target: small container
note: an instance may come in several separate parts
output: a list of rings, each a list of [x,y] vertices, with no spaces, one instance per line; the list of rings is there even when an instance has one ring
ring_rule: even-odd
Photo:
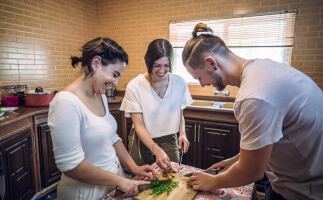
[[[18,101],[20,105],[25,105],[25,94],[28,90],[28,86],[26,85],[17,85],[17,89]]]
[[[4,106],[17,106],[18,104],[18,100],[17,89],[16,85],[11,85],[7,86],[3,86],[2,89],[2,102]]]

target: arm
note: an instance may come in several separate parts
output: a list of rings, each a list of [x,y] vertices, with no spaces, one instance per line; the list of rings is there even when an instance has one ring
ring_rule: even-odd
[[[197,190],[210,191],[221,188],[235,187],[245,185],[261,179],[263,177],[265,169],[269,161],[271,154],[273,145],[268,145],[264,147],[256,150],[248,150],[240,149],[240,154],[239,161],[235,162],[228,170],[215,176],[203,173],[197,173],[193,175],[190,179],[192,182],[193,188]]]
[[[114,146],[117,155],[120,160],[121,164],[132,171],[134,174],[142,176],[149,177],[150,180],[152,180],[157,177],[157,173],[154,168],[148,165],[140,166],[140,167],[137,165],[136,164],[126,149],[123,144],[119,139],[113,146]]]
[[[156,157],[156,162],[158,166],[162,169],[170,171],[174,171],[170,162],[170,160],[166,153],[154,142],[149,134],[146,129],[144,123],[143,118],[141,113],[132,113],[131,115],[134,125],[136,133],[140,139],[144,144]]]
[[[121,191],[125,192],[124,196],[130,196],[135,194],[138,193],[138,185],[143,184],[149,184],[149,182],[147,181],[137,181],[125,178],[118,175],[101,169],[87,162],[83,161],[78,166],[71,170],[64,172],[65,175],[81,182],[82,182],[94,185],[112,186],[116,186],[115,185],[119,187]]]
[[[179,149],[184,151],[185,154],[188,151],[190,143],[189,142],[186,135],[185,126],[185,120],[183,114],[183,110],[181,110],[181,118],[180,122],[179,137]]]

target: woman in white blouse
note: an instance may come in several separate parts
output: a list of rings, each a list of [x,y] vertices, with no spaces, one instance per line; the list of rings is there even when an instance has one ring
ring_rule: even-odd
[[[63,172],[58,187],[57,197],[61,200],[84,200],[96,200],[102,198],[108,192],[117,186],[120,190],[124,192],[124,196],[131,196],[137,193],[139,184],[150,183],[146,181],[137,181],[128,179],[123,176],[123,171],[120,163],[137,175],[145,176],[151,179],[156,178],[156,173],[154,169],[147,165],[139,167],[133,160],[127,151],[118,135],[116,134],[117,126],[116,122],[109,112],[105,91],[110,87],[117,84],[118,77],[123,73],[128,62],[128,55],[116,42],[108,38],[103,38],[99,37],[88,42],[81,49],[82,53],[82,57],[71,57],[72,61],[72,66],[75,68],[80,61],[82,64],[82,72],[81,76],[57,94],[50,105],[48,123],[51,133],[56,164],[59,170]]]
[[[140,74],[128,83],[123,101],[120,110],[124,110],[127,118],[131,116],[133,123],[133,127],[129,135],[129,144],[128,149],[130,154],[137,164],[151,164],[155,161],[161,169],[170,171],[174,171],[170,161],[178,162],[179,158],[179,150],[187,152],[190,144],[186,137],[185,128],[185,124],[183,114],[183,109],[192,103],[192,99],[185,81],[180,76],[170,73],[173,60],[173,49],[169,41],[165,39],[156,39],[149,44],[145,57],[145,61],[147,68],[147,72]],[[177,139],[177,133],[179,136]]]

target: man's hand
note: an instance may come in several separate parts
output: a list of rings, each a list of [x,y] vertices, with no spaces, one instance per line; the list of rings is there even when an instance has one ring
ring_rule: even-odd
[[[216,176],[201,172],[197,172],[199,173],[194,173],[189,179],[194,190],[209,191],[213,191],[218,188],[215,188],[215,177]]]

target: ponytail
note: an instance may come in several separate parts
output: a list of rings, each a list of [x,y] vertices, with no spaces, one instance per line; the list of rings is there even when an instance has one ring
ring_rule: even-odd
[[[70,60],[71,58],[71,61],[73,68],[76,68],[79,62],[83,61],[82,60],[81,58],[75,56],[71,56]]]

